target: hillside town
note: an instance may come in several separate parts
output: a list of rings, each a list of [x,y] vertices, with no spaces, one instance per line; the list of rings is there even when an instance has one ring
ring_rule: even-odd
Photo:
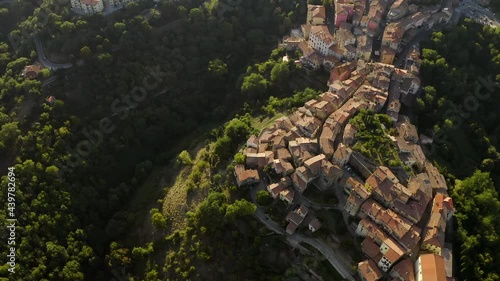
[[[3,214],[9,234],[0,252],[4,259],[0,280],[50,280],[317,281],[500,281],[500,116],[497,112],[500,95],[500,0],[62,0],[0,0],[0,153]]]
[[[335,17],[332,21],[333,25],[327,25],[326,10],[324,6],[308,5],[307,22],[298,28],[292,29],[289,36],[284,37],[282,45],[288,50],[299,49],[303,55],[300,60],[301,64],[313,70],[323,66],[329,69],[340,62],[361,59],[365,61],[379,61],[385,64],[393,64],[397,55],[407,43],[411,42],[422,30],[432,28],[436,25],[449,23],[453,14],[453,0],[445,0],[443,5],[421,7],[404,0],[391,1],[385,0],[371,0],[368,7],[365,1],[342,1],[335,1]],[[374,47],[380,45],[380,50]]]
[[[448,22],[451,17],[451,1],[443,6],[419,8],[403,0],[398,0],[391,4],[384,0],[373,0],[367,8],[364,1],[335,2],[334,32],[330,32],[324,6],[308,5],[307,23],[294,30],[283,41],[283,46],[290,50],[299,49],[302,53],[299,63],[313,71],[321,66],[330,71],[328,91],[309,101],[289,115],[278,119],[258,135],[249,138],[244,149],[245,163],[235,166],[235,175],[238,186],[256,186],[265,182],[272,199],[282,200],[290,211],[283,219],[288,223],[286,230],[287,236],[306,229],[310,233],[317,231],[322,224],[302,196],[307,189],[315,188],[319,192],[334,191],[342,208],[345,222],[353,234],[363,239],[360,247],[365,259],[357,264],[357,278],[366,281],[383,280],[419,281],[431,280],[454,281],[452,249],[446,238],[452,228],[451,219],[454,213],[453,201],[448,195],[446,181],[435,166],[425,157],[425,146],[434,140],[424,135],[420,135],[408,116],[400,113],[402,106],[410,108],[420,89],[419,69],[420,57],[418,45],[410,47],[399,68],[393,65],[405,42],[411,41],[416,29],[429,28],[435,24]],[[365,111],[387,114],[392,122],[392,128],[381,128],[397,149],[399,159],[405,167],[384,165],[360,152],[354,147],[358,141],[358,128],[351,122],[356,115]],[[269,170],[278,175],[279,181],[267,182]],[[377,36],[381,38],[380,50],[373,49]]]

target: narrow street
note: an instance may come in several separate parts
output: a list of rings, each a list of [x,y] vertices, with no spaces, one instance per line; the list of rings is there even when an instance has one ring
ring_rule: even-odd
[[[421,28],[418,32],[414,38],[404,46],[402,50],[398,54],[398,56],[394,63],[395,66],[400,67],[404,67],[404,62],[408,54],[413,47],[414,45],[427,38],[436,30],[432,29],[425,29]]]
[[[265,214],[261,207],[257,207],[256,213],[254,215],[261,223],[265,225],[268,229],[273,231],[278,234],[283,235],[285,234],[285,230],[277,223],[270,218],[267,214]]]

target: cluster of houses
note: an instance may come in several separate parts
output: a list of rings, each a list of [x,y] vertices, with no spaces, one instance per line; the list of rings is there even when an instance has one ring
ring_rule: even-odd
[[[289,50],[300,49],[302,53],[300,63],[313,71],[323,65],[329,71],[338,63],[360,59],[367,61],[372,60],[372,54],[379,56],[382,63],[387,64],[392,64],[398,51],[416,35],[419,28],[423,27],[432,28],[435,23],[447,23],[452,17],[452,0],[446,0],[447,5],[443,8],[439,5],[428,7],[419,7],[413,4],[408,4],[409,0],[398,0],[389,5],[393,1],[383,0],[371,0],[368,6],[366,1],[360,0],[336,0],[335,5],[334,31],[328,27],[325,7],[320,5],[308,5],[307,20],[300,28],[290,30],[290,36],[283,37],[283,46]],[[380,50],[373,50],[374,38],[381,40]]]
[[[103,12],[105,7],[104,0],[71,0],[71,7],[75,10],[83,13],[87,15],[90,15]],[[112,7],[122,7],[129,3],[129,2],[136,1],[134,0],[107,0]]]
[[[447,189],[445,179],[430,162],[426,162],[420,173],[412,176],[405,187],[388,167],[380,166],[364,181],[352,177],[348,178],[344,186],[344,192],[349,195],[344,208],[347,213],[359,219],[359,223],[355,226],[357,235],[364,237],[361,247],[367,259],[358,264],[358,272],[363,281],[380,280],[386,272],[395,280],[407,281],[420,280],[433,280],[448,281],[453,279],[451,250],[445,246],[445,239],[446,227],[454,212],[453,201],[447,194]]]
[[[32,80],[37,79],[39,76],[41,71],[45,68],[41,63],[37,61],[34,64],[25,66],[22,72],[21,71],[21,76],[25,79]],[[55,104],[56,100],[57,100],[55,96],[47,96],[45,100],[48,104],[53,105]]]
[[[419,136],[415,127],[406,116],[398,114],[402,104],[412,105],[410,101],[420,89],[420,81],[417,75],[420,56],[412,51],[406,62],[407,69],[400,69],[385,63],[367,63],[362,60],[342,63],[331,70],[328,91],[309,101],[288,116],[280,118],[258,135],[250,137],[244,150],[245,164],[237,165],[235,173],[239,186],[260,182],[259,174],[265,169],[270,169],[280,176],[280,180],[267,186],[268,191],[274,199],[280,199],[291,205],[301,201],[296,199],[311,185],[321,191],[339,189],[344,191],[345,200],[344,211],[357,221],[352,226],[356,234],[364,238],[361,248],[367,259],[358,264],[358,272],[362,280],[378,280],[386,274],[395,280],[452,280],[451,259],[450,249],[446,248],[444,240],[446,227],[454,212],[453,203],[447,192],[446,182],[435,166],[427,160],[421,146],[433,140],[423,135]],[[401,161],[412,168],[412,172],[406,172],[400,167],[390,167],[380,166],[352,149],[356,139],[358,129],[349,122],[361,109],[387,113],[391,119],[396,133],[390,137],[397,148]],[[286,216],[288,234],[293,234],[299,225],[308,222],[310,231],[316,231],[321,225],[317,217],[307,220],[308,210],[305,206],[299,205]]]
[[[431,28],[438,23],[448,23],[452,16],[452,0],[446,1],[447,6],[443,8],[439,5],[430,7],[420,8],[413,4],[409,4],[407,0],[397,0],[391,5],[387,15],[387,21],[388,23],[383,32],[380,51],[380,61],[384,63],[391,64],[393,63],[397,52],[401,50],[402,45],[410,41],[415,35],[418,29],[424,27]]]

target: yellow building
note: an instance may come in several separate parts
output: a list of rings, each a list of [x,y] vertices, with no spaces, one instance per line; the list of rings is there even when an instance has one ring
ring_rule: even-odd
[[[381,51],[380,57],[380,61],[385,64],[390,64],[392,65],[395,58],[396,52],[397,51],[391,48],[392,47],[385,45],[387,46],[382,46]]]
[[[316,25],[324,25],[326,21],[326,12],[325,7],[324,7],[320,5],[308,5],[307,20],[307,24]]]

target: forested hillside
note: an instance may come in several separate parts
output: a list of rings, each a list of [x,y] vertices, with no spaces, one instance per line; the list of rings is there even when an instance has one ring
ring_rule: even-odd
[[[289,263],[293,256],[288,247],[272,238],[250,216],[256,206],[240,199],[243,194],[233,184],[234,164],[242,161],[238,149],[248,136],[258,130],[256,114],[273,116],[303,103],[324,90],[325,73],[308,74],[293,62],[298,56],[274,47],[290,27],[305,21],[306,0],[247,0],[219,1],[185,0],[141,1],[107,17],[100,15],[81,17],[70,12],[68,0],[19,0],[0,6],[0,183],[6,188],[8,167],[16,167],[16,273],[13,279],[6,264],[0,267],[0,280],[104,280],[116,279],[117,270],[126,269],[122,275],[140,280],[281,280],[282,276],[296,276]],[[500,72],[500,31],[465,21],[453,29],[436,33],[423,46],[422,80],[426,93],[417,100],[419,131],[433,137],[434,143],[426,148],[448,178],[456,207],[456,255],[460,260],[460,280],[499,280],[500,213],[500,134],[498,113]],[[186,192],[191,200],[199,191],[198,206],[186,213],[185,229],[171,229],[171,221],[156,207],[145,217],[129,210],[129,202],[143,196],[160,197],[163,186],[156,186],[157,194],[146,194],[140,188],[155,168],[165,166],[185,177]],[[395,163],[387,154],[393,147],[377,130],[384,121],[379,115],[375,119],[357,120],[360,127],[372,128],[375,133],[362,135],[365,153],[380,157],[380,162]],[[72,67],[50,71],[46,69],[33,81],[20,74],[39,57],[35,41],[44,49],[47,60]],[[147,243],[131,240],[133,227],[144,220],[154,228],[147,234]],[[194,159],[185,149],[191,145],[186,139],[207,139]],[[7,188],[0,190],[0,209],[7,210]],[[0,254],[6,256],[9,251],[7,245],[0,247]],[[8,232],[0,232],[0,240],[7,241]],[[57,98],[54,103],[45,102],[48,95]],[[2,210],[0,220],[6,221],[8,215]],[[375,145],[381,140],[386,146]]]
[[[467,20],[458,26],[448,31],[434,33],[431,39],[423,44],[422,78],[424,85],[425,94],[417,101],[419,110],[419,122],[421,130],[435,136],[435,146],[432,152],[446,163],[450,172],[459,177],[470,175],[476,167],[480,167],[496,175],[500,175],[500,164],[497,149],[500,138],[500,129],[497,125],[500,117],[497,113],[496,105],[499,100],[500,87],[498,83],[500,79],[500,30],[482,26]]]
[[[500,138],[499,116],[497,106],[500,101],[500,30],[481,26],[466,19],[462,24],[447,31],[434,33],[431,39],[423,44],[422,80],[425,92],[422,98],[417,100],[419,112],[418,117],[419,130],[433,136],[434,142],[429,148],[433,160],[437,161],[450,181],[451,194],[455,202],[457,227],[455,245],[460,267],[459,279],[467,281],[478,280],[500,280],[500,272],[498,266],[500,262],[500,221],[498,215],[500,211],[500,155],[498,151]],[[465,180],[454,180],[460,178]]]
[[[126,212],[124,207],[132,196],[141,196],[136,191],[154,166],[165,164],[180,151],[173,148],[181,137],[194,132],[203,135],[205,127],[221,122],[241,108],[244,102],[262,104],[273,91],[275,95],[288,95],[292,93],[283,81],[288,65],[282,63],[274,70],[277,60],[271,60],[261,82],[265,89],[254,96],[252,81],[240,77],[253,62],[266,60],[278,39],[293,24],[301,21],[297,15],[305,15],[305,1],[232,1],[233,7],[220,11],[218,1],[162,1],[155,10],[152,0],[130,5],[125,9],[111,16],[76,17],[70,13],[66,1],[44,0],[40,10],[37,1],[19,1],[0,9],[0,99],[3,106],[0,110],[0,147],[2,175],[6,175],[8,166],[15,165],[18,185],[16,198],[18,227],[16,279],[21,280],[107,280],[111,277],[110,268],[124,250],[112,242],[122,239],[136,218],[133,214]],[[23,79],[21,72],[25,66],[33,63],[37,57],[32,30],[36,30],[48,59],[58,63],[72,63],[74,67],[54,71],[51,75],[57,79],[53,82],[43,83],[49,72],[35,80]],[[6,209],[6,189],[1,190],[1,209]],[[8,281],[7,266],[1,266],[0,277]],[[52,105],[44,101],[50,94],[58,100]],[[3,246],[0,253],[5,256],[8,250]],[[146,93],[139,92],[137,87],[147,88]],[[6,186],[7,177],[3,177],[1,186]],[[5,219],[5,212],[1,212],[0,219]],[[178,279],[180,272],[172,272]],[[0,236],[4,240],[6,233],[2,232]]]

